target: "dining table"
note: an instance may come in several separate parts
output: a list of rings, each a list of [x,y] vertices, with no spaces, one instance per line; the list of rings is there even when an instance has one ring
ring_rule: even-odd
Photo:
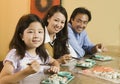
[[[97,77],[93,75],[94,76],[84,74],[82,73],[78,73],[82,70],[85,70],[86,68],[79,67],[75,66],[76,62],[81,60],[90,59],[92,59],[90,58],[94,55],[85,55],[84,57],[80,59],[76,59],[70,62],[70,64],[66,65],[62,64],[64,65],[61,65],[61,71],[64,71],[71,72],[74,77],[68,84],[115,84],[117,83],[107,80],[106,80],[102,78]],[[106,46],[107,50],[106,52],[98,53],[100,55],[105,56],[109,56],[113,59],[112,60],[106,61],[95,60],[96,62],[96,64],[92,67],[88,69],[90,69],[94,68],[96,66],[101,66],[110,67],[114,69],[119,71],[120,69],[120,46]],[[118,84],[120,84],[119,82]]]
[[[120,77],[119,79],[119,83],[116,83],[112,81],[97,77],[98,76],[91,75],[87,75],[79,72],[83,71],[81,70],[91,69],[97,66],[100,66],[111,67],[111,68],[116,70],[119,71],[120,74],[120,46],[106,46],[107,50],[106,52],[97,53],[98,55],[105,56],[109,56],[113,59],[112,60],[104,61],[96,60],[91,58],[95,55],[86,55],[83,57],[79,59],[73,58],[71,62],[70,60],[67,64],[62,64],[60,68],[60,72],[70,72],[72,74],[73,78],[68,82],[65,84],[120,84]],[[76,65],[77,62],[80,61],[84,61],[86,59],[90,59],[95,60],[96,64],[93,66],[89,68],[85,68],[77,66]],[[46,77],[48,77],[52,74],[46,74],[48,75],[43,75],[45,76],[41,78],[46,79]],[[45,84],[47,84],[46,82]]]

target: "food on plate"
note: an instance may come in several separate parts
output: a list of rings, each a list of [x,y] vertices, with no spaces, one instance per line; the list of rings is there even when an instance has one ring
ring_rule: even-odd
[[[68,81],[67,77],[63,77],[59,76],[56,74],[55,74],[51,76],[47,79],[53,83],[51,84],[61,84],[58,82],[65,83],[66,83],[67,79]]]
[[[110,67],[101,66],[97,66],[93,68],[92,71],[95,72],[93,71],[100,72],[110,72],[114,71],[114,69]]]
[[[95,65],[96,63],[94,60],[90,59],[86,59],[83,61],[78,61],[76,65],[77,66],[79,66],[89,68]]]
[[[92,76],[97,77],[101,79],[107,80],[115,83],[116,84],[116,83],[119,84],[120,84],[120,70],[117,70],[110,67],[102,66],[96,66],[90,69],[87,69],[79,71],[77,72],[88,76]]]
[[[98,55],[94,55],[93,59],[104,61],[112,60],[112,57],[108,56]]]
[[[57,74],[54,74],[50,76],[46,79],[42,81],[42,84],[66,84],[75,77],[73,76],[72,75],[70,72],[66,72],[64,71],[62,72],[62,71]]]
[[[101,77],[112,79],[115,79],[120,78],[120,72],[115,71],[113,68],[109,67],[102,66],[99,66],[95,67],[92,69],[93,73],[100,76]]]

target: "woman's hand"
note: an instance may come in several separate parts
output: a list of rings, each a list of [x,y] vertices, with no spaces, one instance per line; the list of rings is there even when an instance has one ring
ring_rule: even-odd
[[[72,59],[71,58],[71,55],[70,54],[66,54],[64,55],[58,59],[59,63],[64,64],[68,62],[68,60]]]

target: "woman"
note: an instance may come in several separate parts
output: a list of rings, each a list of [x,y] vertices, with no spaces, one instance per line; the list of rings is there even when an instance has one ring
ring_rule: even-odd
[[[71,56],[70,52],[73,51],[75,51],[68,48],[71,47],[68,44],[68,37],[67,24],[67,20],[68,18],[66,10],[61,6],[57,5],[55,6],[54,6],[49,10],[44,19],[44,22],[46,26],[46,33],[45,42],[45,46],[47,50],[52,57],[56,59],[61,63],[66,63],[68,59],[69,60],[71,57]],[[75,52],[74,55],[76,54]]]

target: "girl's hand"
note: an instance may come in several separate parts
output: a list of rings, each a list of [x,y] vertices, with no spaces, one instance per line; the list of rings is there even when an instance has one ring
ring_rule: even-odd
[[[32,73],[34,73],[38,72],[40,68],[40,64],[36,61],[34,61],[29,64],[27,65],[29,65],[29,69],[30,69]]]
[[[48,71],[48,72],[57,73],[60,71],[60,67],[52,66],[51,66],[49,70]]]

